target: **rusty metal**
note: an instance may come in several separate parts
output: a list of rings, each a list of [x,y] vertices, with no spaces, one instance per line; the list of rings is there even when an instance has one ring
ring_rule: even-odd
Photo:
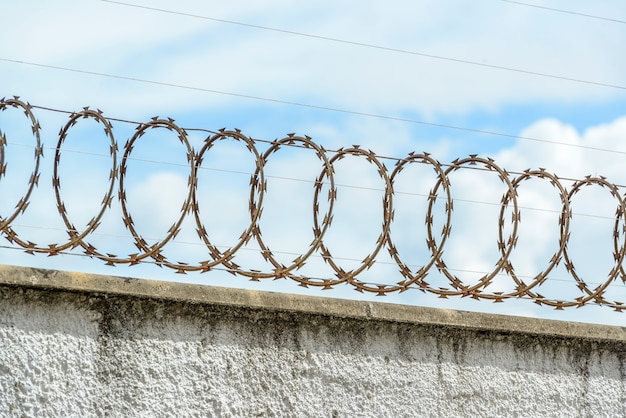
[[[358,291],[382,295],[416,289],[443,297],[469,297],[499,302],[513,298],[523,298],[558,309],[582,306],[589,303],[604,305],[621,312],[625,308],[623,302],[605,298],[607,287],[619,279],[625,281],[626,273],[623,268],[626,246],[619,238],[626,230],[625,202],[617,187],[603,177],[591,176],[574,182],[568,190],[561,179],[542,168],[512,174],[497,165],[494,160],[473,155],[444,165],[426,153],[410,153],[407,157],[394,159],[395,165],[390,173],[384,162],[390,158],[377,156],[373,151],[354,146],[331,151],[325,149],[307,136],[288,135],[282,139],[269,142],[265,151],[259,151],[259,141],[245,135],[238,130],[221,130],[208,136],[199,150],[193,150],[186,131],[171,119],[154,118],[147,123],[138,123],[134,133],[123,147],[123,156],[118,166],[118,143],[114,135],[112,121],[100,112],[87,108],[69,114],[69,119],[59,133],[54,155],[52,182],[58,212],[66,228],[68,240],[44,245],[21,239],[11,224],[28,209],[31,196],[40,180],[40,165],[43,154],[40,125],[33,112],[33,106],[16,97],[0,100],[0,113],[11,108],[23,111],[32,127],[35,164],[24,193],[12,212],[5,217],[0,214],[0,232],[13,246],[32,254],[56,255],[81,247],[85,255],[99,259],[109,265],[132,265],[150,261],[179,273],[204,272],[219,268],[253,280],[287,278],[304,285],[329,289],[341,284],[348,284]],[[127,203],[127,167],[135,145],[149,130],[165,129],[174,133],[186,153],[189,171],[187,192],[178,219],[174,220],[165,237],[151,246],[137,229]],[[313,238],[306,252],[298,255],[286,265],[280,262],[262,237],[260,225],[267,182],[264,170],[271,158],[283,148],[295,146],[313,151],[322,165],[319,175],[313,180]],[[454,205],[451,191],[450,174],[468,168],[483,170],[497,176],[506,189],[500,202],[499,229],[497,243],[500,255],[493,270],[484,274],[471,285],[455,275],[445,262],[444,249],[452,228],[451,222]],[[384,184],[382,203],[382,228],[374,247],[355,269],[345,270],[323,241],[333,222],[333,211],[338,197],[334,164],[345,158],[361,158],[373,165]],[[251,175],[248,203],[250,223],[234,246],[222,251],[211,241],[203,222],[197,196],[199,171],[207,154],[218,141],[234,141],[243,145],[254,156],[255,166],[250,168]],[[64,143],[70,130],[83,119],[91,119],[102,125],[109,143],[111,166],[108,183],[100,209],[80,232],[69,218],[62,196],[59,169]],[[570,205],[573,196],[585,186],[606,188],[617,201],[613,238],[614,266],[603,283],[593,288],[580,277],[567,250],[572,216]],[[559,237],[558,247],[546,267],[527,282],[518,276],[510,260],[517,243],[521,214],[518,204],[518,190],[530,179],[549,182],[558,195],[562,205],[558,222]],[[427,198],[428,204],[425,221],[427,234],[425,238],[431,258],[419,268],[412,268],[401,259],[390,232],[394,219],[394,187],[398,174],[411,164],[423,164],[433,168],[436,180]],[[116,195],[122,211],[123,222],[133,239],[138,252],[123,256],[102,252],[87,241],[97,229]],[[207,248],[207,259],[194,264],[171,261],[163,254],[163,249],[177,237],[187,216],[193,216],[198,237]],[[549,299],[540,294],[538,288],[548,280],[550,274],[558,265],[563,265],[580,291],[580,296],[570,300]],[[372,267],[384,248],[398,268],[401,279],[394,284],[369,283],[360,279],[361,274]],[[262,257],[270,267],[264,271],[243,268],[233,261],[236,253],[253,240],[258,244]],[[334,273],[333,277],[310,277],[298,273],[313,256],[321,257]],[[510,292],[493,292],[488,289],[497,275],[507,275],[516,287]],[[434,207],[437,200],[445,202],[445,217],[441,231],[434,231]],[[6,154],[7,138],[0,129],[0,182],[6,176]],[[435,268],[450,282],[448,287],[431,286],[425,279]],[[511,232],[505,235],[506,214],[510,212]],[[328,199],[326,213],[320,213],[320,199]]]

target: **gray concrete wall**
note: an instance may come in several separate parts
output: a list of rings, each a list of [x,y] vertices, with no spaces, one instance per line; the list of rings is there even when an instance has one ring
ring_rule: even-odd
[[[387,417],[411,416],[626,416],[626,329],[405,306],[310,297],[0,266],[0,416],[236,416]]]

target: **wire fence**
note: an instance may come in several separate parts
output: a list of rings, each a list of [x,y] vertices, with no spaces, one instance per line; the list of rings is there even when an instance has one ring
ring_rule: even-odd
[[[132,265],[149,262],[179,273],[202,272],[219,269],[254,280],[286,278],[307,286],[329,289],[341,284],[349,284],[359,291],[382,295],[416,289],[443,297],[468,297],[499,302],[513,298],[523,298],[558,309],[594,304],[604,305],[622,312],[624,302],[606,297],[608,287],[618,281],[624,282],[626,277],[623,265],[626,248],[623,237],[626,223],[626,212],[619,186],[600,176],[589,176],[582,179],[562,179],[542,168],[515,173],[508,172],[492,159],[474,155],[443,164],[427,153],[411,153],[405,158],[384,157],[356,145],[329,151],[309,137],[292,135],[274,141],[261,141],[247,136],[237,130],[212,131],[199,148],[194,148],[189,139],[189,132],[171,119],[156,118],[144,123],[137,123],[130,139],[120,148],[111,121],[99,111],[87,108],[69,114],[69,119],[60,131],[55,149],[51,182],[58,211],[68,237],[66,241],[39,243],[23,238],[14,230],[17,219],[27,211],[34,191],[42,182],[40,166],[43,158],[41,127],[34,113],[34,107],[18,98],[0,100],[0,112],[11,108],[22,110],[31,126],[34,140],[34,163],[27,187],[12,213],[0,214],[0,231],[13,247],[31,254],[58,255],[76,249],[109,265]],[[188,185],[178,218],[173,221],[165,236],[155,241],[147,239],[139,232],[128,203],[127,168],[135,147],[145,134],[163,128],[177,137],[185,151],[188,167]],[[500,201],[497,244],[499,257],[492,271],[482,273],[473,283],[466,283],[444,260],[444,249],[451,233],[454,204],[449,176],[462,169],[482,170],[495,174],[505,189]],[[275,254],[284,253],[273,248],[264,240],[260,225],[267,188],[266,166],[273,156],[283,147],[297,147],[313,151],[322,167],[319,174],[313,181],[312,225],[313,237],[306,251],[297,254],[286,264]],[[381,229],[374,249],[352,269],[343,268],[324,240],[332,226],[337,198],[336,163],[348,156],[364,160],[374,167],[383,184]],[[225,248],[214,243],[204,224],[198,201],[198,174],[207,155],[215,144],[227,140],[243,143],[256,162],[251,176],[248,201],[249,225],[240,236],[236,244]],[[64,143],[71,129],[87,118],[101,125],[109,143],[110,166],[107,186],[98,211],[81,231],[71,220],[61,194],[62,176],[59,169]],[[598,187],[609,191],[616,202],[612,243],[614,264],[602,283],[588,284],[578,272],[568,250],[572,214],[571,199],[585,187]],[[558,246],[541,272],[531,277],[518,274],[512,262],[512,255],[518,243],[518,229],[521,219],[518,189],[529,179],[545,182],[555,190],[560,200],[558,215]],[[407,262],[400,255],[391,232],[395,217],[396,180],[400,173],[412,164],[422,164],[433,170],[435,181],[426,198],[427,208],[425,214],[426,238],[429,260],[419,267]],[[132,237],[137,251],[127,255],[118,255],[98,248],[89,242],[115,199],[119,202],[125,227]],[[165,248],[176,239],[184,221],[193,221],[199,239],[206,249],[206,260],[194,263],[172,261],[164,253]],[[540,288],[558,266],[563,266],[580,291],[580,295],[569,299],[549,298],[540,293]],[[401,279],[391,284],[372,283],[362,279],[363,273],[373,267],[381,252],[387,252],[397,267]],[[235,260],[235,256],[254,240],[268,268],[262,269],[243,268]],[[328,278],[302,274],[302,268],[315,257],[320,258],[334,272]],[[491,290],[494,279],[504,274],[515,283],[510,291]],[[6,175],[6,137],[0,130],[0,182]],[[435,271],[447,279],[447,286],[431,285],[426,278]],[[443,221],[435,226],[434,213],[437,201],[443,208]],[[390,161],[394,164],[391,169],[386,166]]]

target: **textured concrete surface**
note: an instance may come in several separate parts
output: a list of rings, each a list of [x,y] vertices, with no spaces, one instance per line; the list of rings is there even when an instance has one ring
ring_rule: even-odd
[[[423,308],[249,291],[0,266],[0,416],[266,416],[356,417],[363,416],[626,416],[626,328],[599,326]]]

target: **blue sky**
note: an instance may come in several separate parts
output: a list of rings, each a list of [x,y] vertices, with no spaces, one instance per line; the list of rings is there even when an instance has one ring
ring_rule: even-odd
[[[599,2],[563,1],[526,2],[589,16],[547,10],[500,0],[460,1],[324,2],[271,2],[130,1],[126,2],[66,0],[50,5],[29,0],[3,6],[0,52],[0,97],[17,95],[35,105],[70,111],[89,105],[110,117],[148,122],[155,115],[172,118],[183,128],[235,129],[257,139],[279,139],[292,132],[309,136],[329,150],[359,144],[383,156],[403,158],[411,151],[428,152],[444,164],[472,153],[491,158],[511,172],[543,167],[563,178],[603,175],[614,184],[626,185],[622,161],[626,146],[626,57],[621,53],[626,35],[626,8],[620,0]],[[455,298],[444,300],[415,290],[382,298],[358,294],[346,286],[329,291],[304,290],[287,281],[254,283],[217,272],[180,276],[150,265],[110,268],[95,260],[77,256],[26,256],[14,249],[2,250],[3,263],[261,289],[561,319],[621,325],[624,317],[603,306],[557,312],[525,300],[494,304]],[[147,134],[132,154],[157,163],[131,161],[127,181],[132,216],[145,237],[163,237],[179,212],[186,188],[185,152],[178,142],[160,132]],[[452,235],[446,246],[446,263],[470,281],[474,271],[490,271],[497,258],[497,220],[503,188],[497,178],[461,170],[451,174],[455,204]],[[306,251],[311,225],[312,180],[320,173],[319,160],[304,152],[282,149],[268,165],[269,184],[264,203],[263,234],[278,252]],[[364,258],[380,233],[382,184],[372,167],[355,157],[337,164],[338,182],[353,187],[340,188],[335,221],[328,235],[329,246],[340,259]],[[246,226],[249,173],[255,169],[252,157],[240,144],[223,143],[208,155],[200,185],[212,237],[228,248]],[[98,210],[110,164],[108,146],[100,125],[86,120],[70,131],[61,162],[63,197],[77,226],[86,223]],[[578,271],[592,283],[601,283],[611,269],[615,204],[607,190],[589,186],[572,198],[573,220],[569,248]],[[551,187],[533,179],[520,195],[522,214],[520,243],[512,257],[517,269],[531,278],[545,267],[557,247],[559,201]],[[394,200],[398,218],[392,227],[393,239],[415,266],[424,261],[424,196],[434,184],[433,172],[413,167],[396,185],[401,195]],[[27,127],[15,109],[0,114],[0,129],[7,135],[7,174],[0,183],[2,217],[9,212],[32,168],[32,147],[32,138],[21,134]],[[18,218],[22,234],[39,243],[63,239],[50,182],[55,150],[49,149],[42,163],[42,180],[28,211]],[[115,202],[93,240],[121,253],[134,251]],[[54,148],[68,115],[37,109],[45,146]],[[576,283],[562,267],[554,270],[544,288],[551,295],[576,295]],[[395,281],[397,271],[383,254],[365,280]],[[167,250],[174,257],[202,257],[200,244],[172,243]],[[133,125],[113,122],[120,148],[133,133]],[[240,260],[255,269],[262,263],[252,247]],[[332,274],[327,265],[311,261],[308,274]],[[624,285],[619,281],[611,288],[616,300],[626,301]],[[179,241],[193,241],[193,226],[186,224]],[[205,136],[197,132],[189,136],[195,149],[201,148]],[[433,283],[446,281],[433,272]],[[509,287],[501,277],[496,286]],[[441,227],[443,210],[435,221]],[[475,131],[499,132],[500,136]]]

